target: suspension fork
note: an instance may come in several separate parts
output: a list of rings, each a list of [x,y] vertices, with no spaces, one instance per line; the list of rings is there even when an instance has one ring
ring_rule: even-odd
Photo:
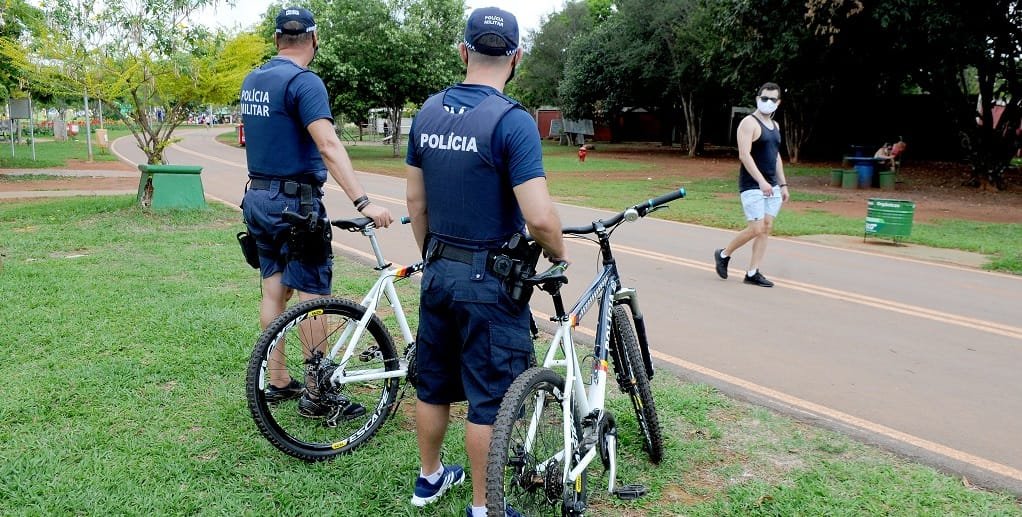
[[[627,303],[631,310],[634,325],[639,343],[644,365],[648,378],[652,379],[654,373],[649,349],[649,345],[643,315],[639,307],[637,291],[633,288],[620,288],[614,295],[614,304]]]

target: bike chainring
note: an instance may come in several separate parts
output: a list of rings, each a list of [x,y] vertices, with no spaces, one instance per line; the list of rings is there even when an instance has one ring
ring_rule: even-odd
[[[616,437],[617,433],[616,424],[614,417],[611,413],[605,412],[603,414],[598,427],[598,438],[597,442],[600,458],[605,470],[610,470],[610,460],[609,441],[610,437]]]

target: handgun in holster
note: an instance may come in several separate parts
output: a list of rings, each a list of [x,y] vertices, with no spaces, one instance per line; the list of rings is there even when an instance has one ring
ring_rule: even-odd
[[[332,230],[330,222],[327,218],[315,216],[310,209],[306,212],[306,207],[303,198],[302,211],[306,213],[300,215],[285,211],[281,214],[284,221],[292,225],[287,237],[289,261],[297,260],[313,264],[322,262],[332,258]]]
[[[525,285],[524,280],[535,274],[535,268],[543,249],[535,243],[530,241],[522,234],[516,233],[497,250],[492,253],[490,260],[490,269],[501,281],[510,298],[515,302],[522,305],[527,304],[533,292],[533,287]]]

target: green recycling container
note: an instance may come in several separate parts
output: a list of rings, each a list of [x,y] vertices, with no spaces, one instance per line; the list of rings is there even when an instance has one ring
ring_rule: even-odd
[[[854,169],[850,170],[842,170],[842,180],[841,184],[842,188],[850,189],[854,189],[858,187],[858,176],[856,171]]]
[[[895,171],[879,171],[879,187],[884,190],[895,190]]]
[[[909,236],[911,232],[914,214],[915,205],[913,201],[905,200],[870,198],[867,204],[867,215],[865,221],[865,236],[891,237],[895,240]]]
[[[154,209],[185,208],[205,208],[206,206],[200,175],[203,167],[184,165],[159,165],[139,164],[138,167],[141,172],[137,198],[142,206]]]
[[[831,178],[830,185],[836,187],[841,187],[842,185],[844,169],[832,169],[831,174]]]

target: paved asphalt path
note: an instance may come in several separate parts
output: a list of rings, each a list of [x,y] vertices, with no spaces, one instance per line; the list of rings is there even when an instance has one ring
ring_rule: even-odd
[[[712,252],[732,239],[735,232],[647,218],[620,227],[612,239],[625,285],[637,287],[659,369],[669,368],[688,379],[710,383],[728,393],[879,444],[984,485],[1022,492],[1022,278],[781,238],[771,239],[763,270],[778,285],[771,290],[742,284],[742,270],[749,258],[749,247],[736,253],[728,281],[719,280],[713,270]],[[202,165],[205,193],[236,206],[241,201],[246,174],[244,151],[217,143],[212,137],[223,129],[180,131],[183,140],[166,151],[170,163]],[[573,239],[568,248],[573,261],[565,298],[578,296],[598,266],[596,247]],[[396,215],[405,215],[403,179],[360,172],[359,176],[374,202],[386,205]],[[387,259],[408,265],[418,259],[410,228],[400,225],[378,232]],[[331,218],[357,216],[347,198],[331,180],[325,198]],[[558,206],[564,225],[582,225],[611,213],[562,204]],[[362,235],[335,233],[335,241],[353,253],[365,255],[369,246]],[[113,146],[122,157],[135,163],[145,160],[130,139],[120,139]],[[550,314],[549,300],[540,292],[533,297],[535,311]],[[595,326],[593,312],[582,322],[581,338]],[[685,211],[685,200],[675,201],[669,210]]]

